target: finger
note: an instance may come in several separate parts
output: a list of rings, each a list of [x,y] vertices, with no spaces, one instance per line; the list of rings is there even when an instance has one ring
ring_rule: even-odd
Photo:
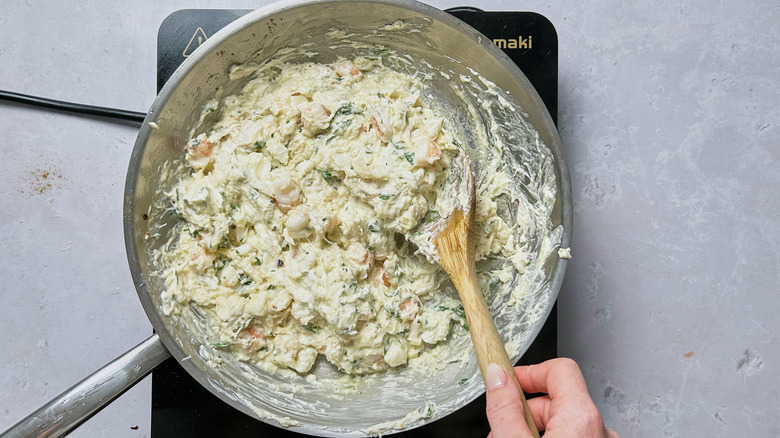
[[[514,383],[509,379],[509,375],[496,364],[491,362],[486,371],[485,381],[486,387],[486,414],[492,430],[492,438],[530,438],[531,434],[525,422],[522,403],[520,394]]]
[[[538,430],[545,430],[549,420],[549,411],[551,404],[551,400],[549,396],[541,396],[526,400],[533,417]]]
[[[537,365],[517,367],[515,371],[521,385],[527,393],[548,393],[552,398],[578,396],[585,395],[589,397],[586,383],[578,365],[573,360],[566,358],[559,358],[549,360]]]

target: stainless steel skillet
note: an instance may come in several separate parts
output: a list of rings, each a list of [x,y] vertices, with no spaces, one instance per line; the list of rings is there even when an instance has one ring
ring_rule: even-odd
[[[225,96],[241,87],[243,80],[231,81],[227,75],[231,66],[252,59],[261,62],[286,47],[310,46],[315,61],[329,62],[340,56],[352,56],[356,48],[344,44],[345,38],[369,47],[381,45],[408,56],[417,68],[434,73],[442,71],[448,75],[432,75],[429,98],[436,99],[452,111],[465,130],[474,129],[467,119],[475,115],[457,109],[471,104],[478,118],[483,117],[478,94],[459,96],[454,89],[471,90],[459,80],[477,73],[506,93],[505,98],[525,113],[523,119],[538,132],[538,140],[548,149],[556,179],[556,201],[550,213],[551,227],[560,227],[558,246],[569,247],[572,217],[569,179],[561,144],[549,114],[527,79],[493,43],[460,21],[439,10],[410,0],[344,1],[282,1],[242,17],[211,38],[176,71],[153,104],[139,135],[130,161],[125,192],[124,224],[128,258],[139,297],[157,334],[31,415],[1,436],[59,436],[77,426],[171,355],[201,384],[229,404],[247,414],[276,424],[288,422],[295,431],[315,435],[362,436],[361,431],[388,420],[400,422],[408,413],[421,409],[418,421],[408,421],[409,428],[435,420],[463,406],[481,393],[481,384],[457,385],[461,379],[477,375],[476,362],[449,367],[432,378],[410,375],[369,378],[364,391],[334,403],[332,392],[326,387],[311,386],[297,392],[281,378],[233,361],[220,367],[209,366],[210,353],[204,348],[197,325],[169,319],[161,310],[161,283],[153,274],[156,268],[149,250],[163,241],[154,226],[173,218],[149,216],[161,183],[160,164],[181,159],[182,149],[206,101],[213,98],[219,86]],[[542,327],[560,288],[566,264],[554,251],[546,261],[545,278],[540,279],[541,316],[522,326],[522,341],[515,356],[522,354]],[[326,379],[331,371],[324,367],[319,371]]]

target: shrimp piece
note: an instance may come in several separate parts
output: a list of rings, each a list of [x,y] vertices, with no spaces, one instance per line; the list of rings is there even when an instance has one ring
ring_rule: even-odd
[[[246,334],[253,339],[257,339],[259,338],[264,339],[265,337],[258,332],[257,331],[253,326],[249,326],[246,330]]]
[[[273,191],[273,199],[278,208],[285,213],[298,204],[301,193],[301,189],[289,174],[284,173],[272,183]]]
[[[307,102],[300,107],[301,113],[301,120],[303,124],[303,130],[310,136],[314,136],[327,129],[330,123],[331,117],[330,111],[321,104],[316,102]]]
[[[371,363],[374,368],[376,369],[384,360],[384,355],[380,354],[375,354],[377,355],[371,355],[366,357],[366,360]]]
[[[420,308],[420,304],[419,299],[415,298],[408,298],[402,301],[399,306],[401,319],[409,321],[413,320],[417,315]]]
[[[421,167],[427,167],[431,165],[439,159],[441,155],[441,150],[439,146],[421,130],[418,129],[411,132],[411,140],[415,149],[414,162],[415,165]]]
[[[297,206],[289,211],[285,225],[290,237],[295,239],[305,237],[310,233],[310,229],[309,225],[310,221],[310,216],[307,209],[301,206]]]
[[[202,133],[194,139],[192,139],[187,143],[186,150],[186,158],[189,164],[197,171],[204,169],[213,161],[213,157],[211,156],[213,144],[208,139],[205,133]]]
[[[343,61],[333,66],[333,69],[336,73],[338,77],[349,77],[358,78],[362,76],[362,74],[355,64],[349,61]]]
[[[211,267],[216,257],[216,255],[208,252],[202,247],[199,245],[195,245],[190,254],[189,266],[195,270],[202,273],[209,267]]]
[[[392,269],[394,264],[389,260],[385,259],[381,266],[377,267],[376,276],[377,280],[382,282],[385,286],[389,287],[392,285],[390,272]]]
[[[381,110],[376,110],[372,115],[370,119],[371,124],[374,128],[377,135],[382,142],[387,143],[392,139],[393,135],[393,126],[389,123],[388,118],[385,112]]]
[[[244,350],[248,352],[254,352],[258,351],[267,344],[266,337],[262,334],[254,327],[250,325],[239,334],[237,338],[242,342]]]
[[[335,230],[339,223],[338,218],[324,209],[319,208],[311,211],[310,216],[310,223],[318,233],[325,235]]]
[[[347,249],[346,254],[347,258],[348,258],[357,264],[365,266],[370,265],[373,260],[371,253],[361,244],[355,243],[351,243]]]
[[[385,286],[390,287],[392,283],[390,281],[388,272],[384,267],[380,267],[377,272],[377,278],[382,281],[382,282]]]

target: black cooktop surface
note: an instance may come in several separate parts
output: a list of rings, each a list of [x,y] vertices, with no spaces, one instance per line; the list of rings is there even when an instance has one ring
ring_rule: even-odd
[[[187,374],[172,357],[156,368],[152,374],[152,409],[151,438],[272,436],[277,437],[302,437],[303,435],[266,424],[237,411],[214,396]],[[558,45],[556,31],[550,22],[541,15],[529,12],[484,12],[473,8],[464,7],[447,10],[491,39],[520,67],[541,96],[553,119],[557,124],[558,62]],[[173,13],[161,25],[158,36],[158,92],[181,63],[209,37],[231,22],[249,12],[249,10],[184,10]],[[422,427],[393,435],[400,438],[425,437],[486,437],[490,429],[485,416],[485,398],[482,396],[463,408],[444,418]],[[538,336],[518,364],[529,364],[541,362],[557,356],[557,310],[556,305]]]

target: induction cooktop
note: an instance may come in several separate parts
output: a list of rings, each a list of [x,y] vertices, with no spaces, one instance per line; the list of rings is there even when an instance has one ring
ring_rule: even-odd
[[[207,437],[220,436],[236,437],[251,436],[299,437],[303,435],[258,421],[227,405],[196,382],[172,357],[156,368],[152,374],[152,401],[151,438]],[[488,12],[469,7],[458,7],[446,11],[470,25],[490,39],[517,64],[537,90],[553,119],[557,124],[558,64],[558,45],[556,30],[544,16],[530,12]],[[212,35],[220,29],[250,11],[217,9],[202,10],[191,9],[174,12],[163,21],[158,34],[158,92],[178,66]],[[486,437],[490,429],[485,416],[485,395],[446,417],[419,428],[395,434],[398,438],[427,437]],[[557,356],[557,305],[535,340],[518,364],[538,363]]]

